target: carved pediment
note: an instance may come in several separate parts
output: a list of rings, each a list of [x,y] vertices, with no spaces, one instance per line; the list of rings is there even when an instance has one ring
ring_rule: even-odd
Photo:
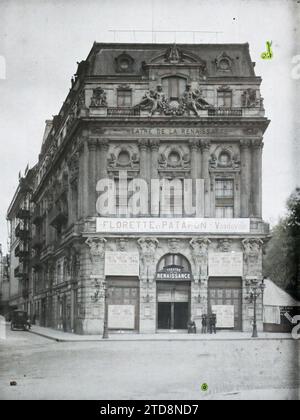
[[[172,64],[170,65],[179,64],[199,64],[204,70],[206,67],[206,62],[195,54],[185,49],[181,48],[174,44],[166,50],[162,51],[156,56],[147,64],[151,65],[158,64]]]

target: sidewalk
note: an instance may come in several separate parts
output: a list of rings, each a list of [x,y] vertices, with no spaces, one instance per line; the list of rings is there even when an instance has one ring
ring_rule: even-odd
[[[59,342],[81,342],[114,341],[221,341],[219,340],[228,341],[264,340],[292,340],[291,334],[287,333],[259,333],[259,337],[255,339],[251,338],[251,332],[217,332],[217,334],[192,334],[172,332],[165,333],[149,334],[117,333],[119,332],[110,333],[108,339],[103,340],[101,335],[81,335],[59,331],[54,329],[32,325],[30,332],[32,333]]]

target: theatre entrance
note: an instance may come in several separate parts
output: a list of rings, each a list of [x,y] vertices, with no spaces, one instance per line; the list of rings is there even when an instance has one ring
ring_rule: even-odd
[[[158,266],[158,270],[156,275],[157,295],[157,330],[186,330],[188,321],[190,316],[190,285],[191,275],[189,263],[183,256],[176,254],[169,254],[162,259]]]

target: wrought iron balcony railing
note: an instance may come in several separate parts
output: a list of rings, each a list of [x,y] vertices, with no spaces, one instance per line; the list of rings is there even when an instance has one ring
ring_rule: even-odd
[[[29,251],[28,247],[25,247],[25,248],[18,245],[15,249],[15,256],[19,258],[20,261],[23,261],[29,257]]]
[[[17,211],[16,216],[19,219],[26,220],[30,218],[30,211],[29,209],[21,208]]]
[[[29,230],[28,226],[21,225],[19,222],[15,230],[15,236],[21,239],[27,239],[29,236]]]
[[[60,206],[54,205],[52,209],[50,210],[49,215],[49,224],[56,228],[65,224],[67,224],[66,223],[68,219],[68,212],[66,206]]]
[[[107,110],[107,116],[139,116],[140,114],[140,109],[136,107],[108,107]]]
[[[32,214],[32,223],[36,225],[39,225],[41,222],[42,221],[42,217],[40,213],[40,209],[39,208],[35,208]]]
[[[221,107],[220,107],[218,108],[209,108],[208,111],[208,116],[242,116],[242,108]]]
[[[32,248],[38,250],[36,249],[41,249],[43,246],[45,241],[40,234],[37,234],[32,238],[31,243]]]
[[[38,253],[37,255],[33,256],[30,261],[31,262],[31,266],[36,270],[41,266],[40,256]]]
[[[14,276],[17,277],[23,277],[27,274],[27,270],[25,265],[21,263],[21,264],[18,265],[14,270]]]

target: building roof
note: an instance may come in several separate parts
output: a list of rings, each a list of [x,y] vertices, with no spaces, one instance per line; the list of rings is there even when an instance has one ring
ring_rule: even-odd
[[[264,293],[263,302],[265,306],[279,306],[283,307],[288,306],[293,306],[298,307],[300,306],[300,302],[296,300],[286,292],[269,279],[265,279],[265,285],[266,287]]]
[[[255,77],[254,66],[250,56],[248,42],[241,44],[176,44],[175,48],[181,53],[183,53],[182,64],[189,62],[189,58],[193,57],[191,61],[205,61],[208,77],[215,77],[234,76],[237,77]],[[143,68],[144,64],[152,64],[161,57],[164,57],[170,48],[174,47],[175,44],[148,44],[126,43],[94,43],[86,61],[88,64],[88,68],[84,69],[84,62],[80,63],[81,69],[87,71],[88,74],[94,76],[98,75],[102,76],[118,74],[116,67],[116,59],[124,53],[129,55],[133,59],[132,74],[143,74]],[[223,57],[228,57],[232,63],[232,71],[220,73],[215,63]]]

